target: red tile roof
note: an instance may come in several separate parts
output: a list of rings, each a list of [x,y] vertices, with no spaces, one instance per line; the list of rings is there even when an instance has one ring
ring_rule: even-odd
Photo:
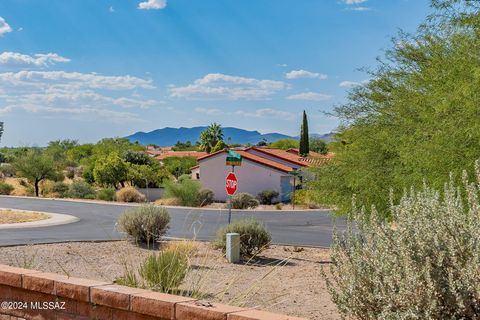
[[[169,157],[194,157],[194,158],[198,159],[207,155],[209,155],[205,152],[193,151],[164,151],[159,154],[159,155],[155,157],[158,160],[162,160]]]
[[[245,151],[253,150],[287,161],[294,163],[303,167],[308,166],[312,166],[320,164],[334,157],[334,153],[329,153],[325,155],[320,154],[315,152],[310,152],[309,157],[302,157],[297,154],[299,153],[298,149],[292,148],[285,150],[273,148],[261,147],[250,147]]]

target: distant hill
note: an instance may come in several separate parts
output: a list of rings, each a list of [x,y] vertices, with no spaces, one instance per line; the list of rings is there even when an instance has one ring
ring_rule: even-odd
[[[154,144],[161,146],[172,146],[178,141],[184,142],[189,141],[195,143],[198,139],[201,132],[207,128],[206,126],[198,126],[200,127],[184,128],[186,127],[174,128],[168,127],[147,132],[137,132],[127,137],[130,141],[135,142],[137,141],[143,145]],[[298,137],[294,137],[278,133],[272,133],[262,134],[257,131],[252,131],[231,127],[223,128],[225,142],[231,144],[231,143],[246,144],[255,144],[263,140],[269,142],[273,142],[281,139],[285,139],[289,138],[298,139]],[[313,134],[312,135],[317,136],[329,141],[332,134],[330,133],[325,135]]]

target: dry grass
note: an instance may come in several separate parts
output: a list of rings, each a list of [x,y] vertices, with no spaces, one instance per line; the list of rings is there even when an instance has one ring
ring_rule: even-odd
[[[29,212],[17,211],[6,209],[2,209],[0,212],[0,224],[9,224],[27,222],[42,220],[48,219],[49,217],[46,213],[33,212]]]
[[[209,243],[188,241],[162,243],[160,250],[168,247],[185,252],[189,252],[191,269],[180,289],[185,291],[197,291],[204,299],[234,305],[257,308],[274,312],[320,320],[331,320],[340,318],[336,308],[331,301],[321,274],[322,265],[328,270],[330,255],[329,250],[325,249],[272,246],[263,252],[261,257],[239,264],[228,264],[220,250],[213,250]],[[52,272],[73,276],[108,281],[112,281],[125,274],[125,266],[134,271],[143,260],[157,250],[138,247],[127,241],[117,241],[100,243],[70,243],[0,248],[0,263],[18,266],[28,265],[41,271]],[[24,256],[23,261],[17,258]]]

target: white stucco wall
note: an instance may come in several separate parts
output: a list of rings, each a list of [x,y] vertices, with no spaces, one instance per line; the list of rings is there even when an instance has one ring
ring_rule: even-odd
[[[280,180],[282,176],[288,176],[288,174],[274,169],[248,160],[244,158],[240,167],[235,167],[235,171],[238,181],[238,188],[237,193],[243,192],[247,192],[255,196],[258,192],[269,189],[281,192]],[[225,179],[227,175],[231,170],[231,167],[225,165],[226,159],[226,153],[221,153],[201,161],[199,164],[200,168],[200,181],[203,187],[210,189],[214,192],[216,201],[226,201],[227,197],[225,189]]]

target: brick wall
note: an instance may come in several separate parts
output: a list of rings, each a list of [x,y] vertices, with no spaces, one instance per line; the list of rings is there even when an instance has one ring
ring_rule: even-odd
[[[116,285],[111,283],[70,277],[49,273],[0,265],[0,320],[39,319],[68,320],[73,319],[124,320],[253,320],[302,320],[299,318],[214,303],[205,302],[189,298]]]

